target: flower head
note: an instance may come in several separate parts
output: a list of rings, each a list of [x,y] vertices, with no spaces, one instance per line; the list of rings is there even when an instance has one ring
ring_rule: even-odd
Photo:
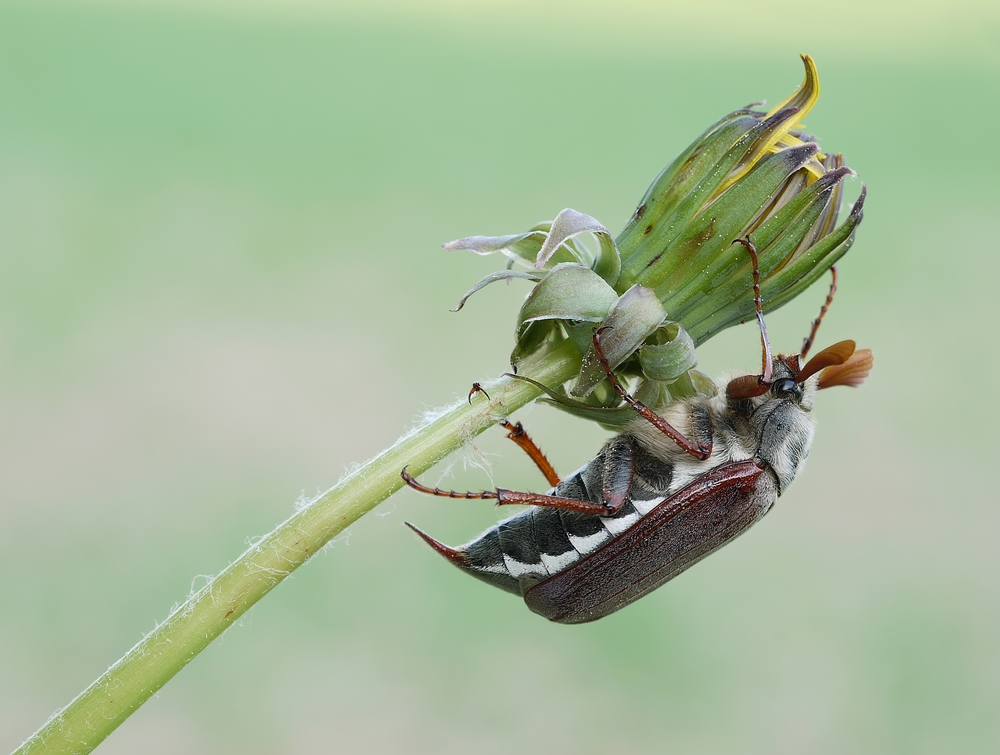
[[[653,181],[624,230],[615,238],[593,217],[569,209],[523,234],[499,237],[472,237],[448,243],[444,248],[469,250],[482,254],[502,252],[509,257],[508,268],[486,277],[464,297],[497,280],[522,277],[537,283],[519,312],[512,365],[550,340],[570,339],[581,351],[581,370],[567,392],[549,389],[550,398],[569,410],[612,424],[628,415],[615,408],[619,397],[610,390],[593,352],[591,335],[595,327],[611,326],[601,343],[610,363],[626,376],[641,376],[645,403],[655,406],[686,392],[712,390],[710,382],[691,370],[696,364],[694,347],[721,330],[748,318],[754,312],[750,261],[732,241],[751,235],[758,253],[764,308],[772,311],[805,290],[849,249],[862,216],[865,188],[844,224],[836,226],[845,177],[854,173],[844,165],[842,154],[822,154],[815,140],[797,129],[819,96],[819,80],[813,60],[804,54],[805,79],[795,93],[766,113],[749,106],[729,114],[711,126]]]

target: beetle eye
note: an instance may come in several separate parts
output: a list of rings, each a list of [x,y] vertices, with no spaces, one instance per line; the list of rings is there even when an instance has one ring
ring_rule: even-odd
[[[787,397],[801,398],[802,394],[802,386],[797,384],[794,380],[786,378],[775,381],[772,385],[772,394],[776,396]]]

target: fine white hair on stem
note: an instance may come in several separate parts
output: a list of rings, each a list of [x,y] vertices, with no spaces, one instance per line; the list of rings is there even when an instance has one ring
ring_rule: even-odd
[[[294,508],[296,512],[301,511],[309,506],[315,498],[306,495],[304,488],[294,502]]]
[[[435,472],[436,472],[434,479],[436,486],[440,486],[445,479],[451,477],[455,463],[455,459],[449,459],[446,463],[442,464]]]
[[[415,424],[414,429],[425,426],[452,412],[462,404],[462,400],[460,399],[447,405],[436,407],[429,407],[425,406]]]
[[[214,575],[202,574],[194,576],[191,581],[188,596],[188,600],[195,595],[201,590],[212,582],[214,578]]]
[[[396,510],[395,504],[391,504],[384,510],[376,509],[372,511],[372,514],[382,519],[394,513]]]
[[[340,534],[326,542],[319,551],[321,553],[325,553],[329,550],[336,548],[341,543],[345,546],[350,546],[350,540],[352,529],[350,526],[343,530]]]
[[[344,473],[339,477],[335,487],[354,474],[364,466],[363,464],[356,462],[349,464],[343,464]],[[316,499],[323,493],[317,491]]]

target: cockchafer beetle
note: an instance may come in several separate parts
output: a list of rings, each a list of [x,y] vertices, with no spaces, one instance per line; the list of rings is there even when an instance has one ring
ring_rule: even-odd
[[[815,424],[811,411],[817,390],[838,385],[860,386],[874,364],[870,350],[856,350],[853,340],[836,343],[804,362],[837,288],[837,271],[833,266],[830,292],[799,354],[772,356],[762,308],[756,250],[749,238],[735,240],[748,250],[753,264],[753,291],[762,344],[762,373],[729,379],[724,393],[676,400],[655,412],[634,399],[619,382],[601,350],[601,329],[593,334],[594,349],[614,389],[636,412],[636,418],[581,469],[562,481],[520,425],[503,422],[511,438],[527,451],[553,487],[545,494],[504,490],[463,493],[424,487],[403,469],[401,474],[408,486],[428,494],[456,498],[497,500],[498,505],[523,504],[530,508],[495,525],[467,545],[453,549],[410,525],[435,551],[466,572],[497,587],[522,596],[531,610],[557,623],[583,623],[601,618],[644,596],[735,538],[764,516],[796,477],[810,450]]]

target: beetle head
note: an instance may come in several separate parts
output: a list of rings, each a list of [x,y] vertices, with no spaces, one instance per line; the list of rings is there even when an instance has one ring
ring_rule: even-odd
[[[746,375],[735,378],[728,383],[726,393],[731,402],[760,397],[770,393],[772,398],[782,398],[801,404],[806,391],[804,383],[819,372],[817,387],[821,389],[839,385],[859,386],[864,380],[873,366],[873,355],[869,349],[857,350],[854,340],[842,341],[824,349],[802,365],[834,296],[837,286],[837,271],[835,266],[831,266],[832,282],[828,296],[804,343],[800,354],[771,356],[771,348],[763,315],[759,283],[759,271],[756,249],[749,237],[733,241],[744,246],[751,256],[756,313],[761,332],[762,352],[762,370],[760,375]]]

